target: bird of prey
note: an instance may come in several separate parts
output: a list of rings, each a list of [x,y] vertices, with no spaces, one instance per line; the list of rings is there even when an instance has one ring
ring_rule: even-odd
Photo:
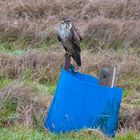
[[[81,66],[81,59],[80,54],[81,50],[80,47],[80,43],[82,39],[81,34],[80,36],[79,32],[74,26],[69,18],[64,18],[62,23],[60,25],[58,29],[58,39],[62,44],[66,52],[66,55],[70,56],[68,57],[73,57],[73,59],[77,62],[75,63],[79,66]]]

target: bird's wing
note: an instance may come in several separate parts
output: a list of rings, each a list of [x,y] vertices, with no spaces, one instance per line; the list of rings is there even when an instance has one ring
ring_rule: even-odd
[[[58,34],[58,41],[61,42],[62,42],[61,38]]]
[[[75,25],[72,25],[71,32],[72,36],[71,41],[74,48],[75,49],[79,51],[80,52],[81,51],[80,46],[80,42],[82,39],[82,38],[79,33],[78,30],[73,26]]]
[[[81,42],[83,40],[81,35],[80,34],[78,29],[73,25],[72,26],[78,36]]]
[[[81,66],[81,62],[80,53],[81,52],[80,45],[81,37],[78,31],[74,26],[73,24],[72,26],[71,31],[72,39],[71,37],[71,42],[73,49],[72,56],[76,62],[78,66]]]

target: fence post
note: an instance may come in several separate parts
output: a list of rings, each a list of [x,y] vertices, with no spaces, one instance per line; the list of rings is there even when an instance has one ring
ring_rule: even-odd
[[[100,74],[99,80],[99,84],[105,86],[109,86],[107,87],[113,88],[114,87],[115,79],[116,72],[116,68],[111,66],[106,66],[102,67]]]

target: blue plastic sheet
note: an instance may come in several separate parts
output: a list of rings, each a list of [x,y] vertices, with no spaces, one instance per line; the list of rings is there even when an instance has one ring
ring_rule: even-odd
[[[63,69],[62,69],[61,73],[55,94],[46,119],[45,121],[45,125],[51,132],[60,133],[58,132],[63,132],[76,131],[81,129],[90,128],[98,129],[100,130],[108,136],[114,136],[117,129],[118,120],[121,100],[122,96],[122,90],[123,89],[114,87],[115,88],[111,88],[99,85],[99,80],[89,75],[77,72],[78,73],[74,74]]]

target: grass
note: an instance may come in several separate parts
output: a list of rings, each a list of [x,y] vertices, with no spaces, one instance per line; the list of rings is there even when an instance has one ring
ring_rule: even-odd
[[[12,56],[23,56],[25,54],[25,50],[20,49],[16,49],[18,50],[11,51],[10,50],[8,54]]]
[[[4,40],[1,36],[0,38],[0,48],[1,50],[5,50],[9,51],[7,50],[13,51],[18,49],[22,49],[20,50],[27,48],[27,47],[29,44],[30,43],[29,40],[28,40],[25,38],[15,39],[17,40],[10,38],[8,40]]]
[[[5,38],[9,38],[13,36],[12,40],[15,39],[24,37],[36,42],[40,39],[40,40],[48,38],[47,41],[51,38],[56,38],[55,33],[56,27],[62,18],[68,15],[72,15],[70,16],[78,25],[79,29],[81,29],[84,36],[88,35],[91,36],[91,32],[95,33],[95,32],[99,33],[101,39],[94,41],[99,45],[101,40],[106,40],[110,41],[115,39],[113,38],[118,38],[124,42],[126,41],[130,46],[133,45],[139,46],[139,30],[138,30],[140,26],[139,21],[139,16],[140,4],[139,0],[134,0],[136,1],[130,0],[131,1],[123,0],[125,1],[120,0],[116,1],[115,0],[109,1],[108,0],[100,1],[95,0],[91,2],[82,1],[80,0],[74,1],[70,0],[71,5],[65,0],[63,2],[59,1],[52,0],[51,2],[47,0],[42,0],[35,2],[31,0],[27,1],[21,0],[21,2],[17,1],[8,2],[2,1],[0,7],[0,15],[1,19],[0,26],[0,34]],[[90,30],[88,30],[89,24],[93,24]]]
[[[139,140],[140,138],[140,134],[137,132],[138,133],[134,132],[128,132],[125,134],[121,134],[119,135],[115,138],[112,140]]]
[[[66,134],[59,134],[61,135],[52,134],[43,130],[44,131],[38,131],[39,127],[37,124],[37,127],[33,128],[26,128],[22,126],[21,127],[17,127],[14,125],[13,124],[12,128],[8,128],[8,124],[7,127],[3,128],[0,129],[0,138],[3,140],[14,140],[19,139],[17,140],[22,140],[24,139],[29,140],[33,139],[34,140],[57,139],[63,140],[78,139],[84,140],[85,139],[89,140],[88,139],[102,140],[104,139],[99,136],[94,134],[90,134],[81,132]],[[45,82],[40,83],[40,82],[33,78],[33,74],[31,70],[27,68],[25,70],[21,79],[21,81],[25,82],[25,85],[29,86],[34,90],[39,92],[42,96],[42,94],[46,96],[54,93],[56,86],[57,80],[53,81]],[[14,102],[6,102],[8,103],[4,105],[0,112],[0,119],[2,124],[4,120],[13,120],[17,117],[18,117],[16,113],[16,103]],[[131,87],[127,86],[127,88],[125,88],[125,91],[123,97],[125,99],[129,98],[131,95],[135,94],[134,86],[136,88],[139,83],[139,78],[138,78],[133,81],[130,80],[132,79],[127,79],[128,83],[131,81]],[[126,132],[128,133],[120,134],[119,134],[113,139],[111,140],[139,140],[140,136],[137,133],[133,132]],[[1,87],[0,85],[1,88],[7,85],[11,80],[8,79],[4,77],[1,77],[0,83]],[[138,100],[134,100],[136,101],[132,103],[134,104],[139,104],[139,101]],[[132,75],[128,76],[131,77],[131,76]],[[3,126],[3,124],[0,125]]]
[[[44,140],[48,137],[46,133],[44,132],[39,132],[39,131],[26,128],[22,128],[18,127],[19,128],[11,128],[9,129],[5,128],[1,128],[0,131],[1,140],[41,140],[45,139]]]
[[[0,132],[1,140],[78,140],[76,139],[81,140],[105,140],[105,137],[101,136],[97,134],[91,133],[93,134],[87,134],[83,131],[79,132],[73,132],[65,134],[57,134],[49,133],[48,131],[42,130],[40,131],[36,129],[32,129],[20,126],[16,127],[8,128],[0,128]],[[138,133],[134,132],[127,132],[129,133],[117,135],[116,138],[112,138],[111,140],[138,140],[140,139],[140,135]]]
[[[33,75],[32,76],[32,71],[28,69],[26,69],[23,75],[22,79],[26,85],[28,85],[34,89],[35,91],[39,91],[41,94],[46,95],[53,95],[54,91],[55,91],[56,87],[57,80],[56,80],[51,83],[47,82],[43,82],[41,83],[36,80],[34,80],[32,79]]]
[[[123,98],[127,98],[129,96],[133,94],[133,90],[127,89],[129,90],[125,90],[123,93]]]
[[[112,49],[116,50],[123,49],[124,46],[122,41],[118,38],[112,38],[111,41],[109,36],[111,36],[107,34],[107,35],[104,36],[107,38],[103,38],[102,33],[98,32],[98,30],[96,31],[95,29],[95,31],[90,33],[90,36],[85,39],[82,44],[82,48],[86,48],[87,50],[87,48],[96,49],[101,49],[103,50]],[[103,32],[105,32],[103,28],[102,31]],[[94,29],[94,24],[93,27]],[[89,30],[91,30],[90,28]]]
[[[86,138],[88,140],[99,140],[99,138],[98,137],[93,135],[94,136],[87,136],[81,133],[73,133],[64,135],[62,134],[59,135],[46,132],[47,131],[39,131],[35,129],[31,129],[22,127],[16,127],[8,129],[6,128],[1,128],[0,131],[1,140],[51,140],[49,139],[54,140],[52,139],[57,140],[74,140],[78,138],[78,139],[83,140]]]
[[[53,95],[55,91],[56,87],[56,84],[41,84],[37,82],[33,81],[29,81],[27,82],[26,80],[26,83],[32,87],[33,87],[33,89],[38,91],[43,95]]]
[[[0,89],[7,85],[11,80],[5,77],[1,76],[0,77]]]
[[[48,88],[49,93],[52,94],[54,93],[56,88],[56,84],[51,84],[53,85],[49,85]]]
[[[53,45],[55,45],[59,42],[55,39],[50,39],[46,40],[43,40],[39,42],[35,43],[35,47],[38,48],[42,48],[47,51],[48,49],[49,48]]]
[[[61,67],[63,55],[60,49],[56,49],[51,46],[58,46],[55,28],[59,22],[58,19],[62,17],[62,10],[72,16],[77,23],[83,21],[84,27],[78,24],[78,28],[82,30],[84,40],[81,44],[83,61],[85,61],[80,71],[95,75],[99,71],[99,67],[105,63],[116,66],[119,70],[118,79],[119,86],[124,88],[123,98],[123,102],[136,108],[140,108],[140,99],[139,95],[140,89],[140,72],[139,74],[140,68],[139,63],[140,49],[135,47],[139,46],[139,26],[140,28],[139,19],[139,14],[137,14],[137,9],[139,12],[139,0],[134,1],[130,0],[125,7],[121,0],[109,2],[108,0],[103,2],[99,1],[94,1],[93,3],[89,3],[79,0],[71,3],[67,2],[55,1],[48,2],[48,1],[41,0],[32,4],[32,0],[29,0],[29,4],[21,0],[24,3],[18,3],[18,1],[6,2],[0,2],[0,10],[5,9],[0,13],[1,17],[7,17],[8,21],[4,20],[4,24],[0,22],[0,34],[3,34],[0,38],[0,51],[3,52],[11,58],[16,58],[22,60],[21,58],[25,58],[24,55],[28,58],[29,65],[25,64],[21,61],[21,65],[25,67],[24,72],[20,75],[14,75],[13,80],[5,76],[0,75],[0,89],[2,93],[8,84],[17,78],[21,79],[19,81],[24,83],[24,90],[19,90],[19,94],[25,91],[28,95],[28,86],[31,90],[29,91],[36,94],[36,101],[53,94],[56,88],[59,74]],[[17,102],[8,100],[4,103],[0,101],[0,140],[41,140],[52,139],[68,140],[73,139],[90,140],[103,140],[104,138],[97,134],[85,132],[73,132],[69,134],[53,134],[41,129],[40,130],[38,125],[33,127],[17,126],[14,123],[10,128],[9,121],[16,120],[17,114]],[[111,140],[139,140],[140,136],[138,132],[130,131],[124,133],[120,132]],[[31,106],[25,102],[25,106],[23,106],[22,111]],[[14,65],[8,58],[5,65]],[[97,48],[97,52],[85,53]],[[44,107],[37,106],[34,110],[41,109]],[[13,23],[17,23],[18,26],[11,27]],[[131,51],[130,47],[134,46],[135,51]],[[42,124],[43,120],[39,119],[39,124]],[[23,117],[28,116],[25,111]],[[27,49],[32,50],[27,54]],[[76,5],[78,5],[82,8],[76,8]],[[34,61],[36,66],[32,68]],[[46,98],[44,102],[49,104]],[[39,38],[35,36],[40,33]],[[85,20],[84,17],[91,17]],[[34,120],[38,121],[35,115]],[[35,99],[30,99],[32,103]],[[40,113],[41,117],[45,114]],[[52,51],[49,51],[50,46],[51,47]],[[123,10],[118,9],[123,7]],[[131,8],[130,12],[127,10]],[[52,15],[45,15],[49,13]],[[19,13],[21,16],[17,17]],[[37,50],[44,50],[42,52]],[[82,9],[82,12],[78,10]],[[5,13],[7,15],[1,15]],[[59,62],[58,58],[61,58]],[[49,108],[45,109],[45,111]]]
[[[16,111],[17,107],[17,102],[11,101],[8,101],[4,102],[0,107],[0,111],[1,109],[0,114],[0,127],[3,126],[8,125],[8,122],[14,121],[17,117]]]

